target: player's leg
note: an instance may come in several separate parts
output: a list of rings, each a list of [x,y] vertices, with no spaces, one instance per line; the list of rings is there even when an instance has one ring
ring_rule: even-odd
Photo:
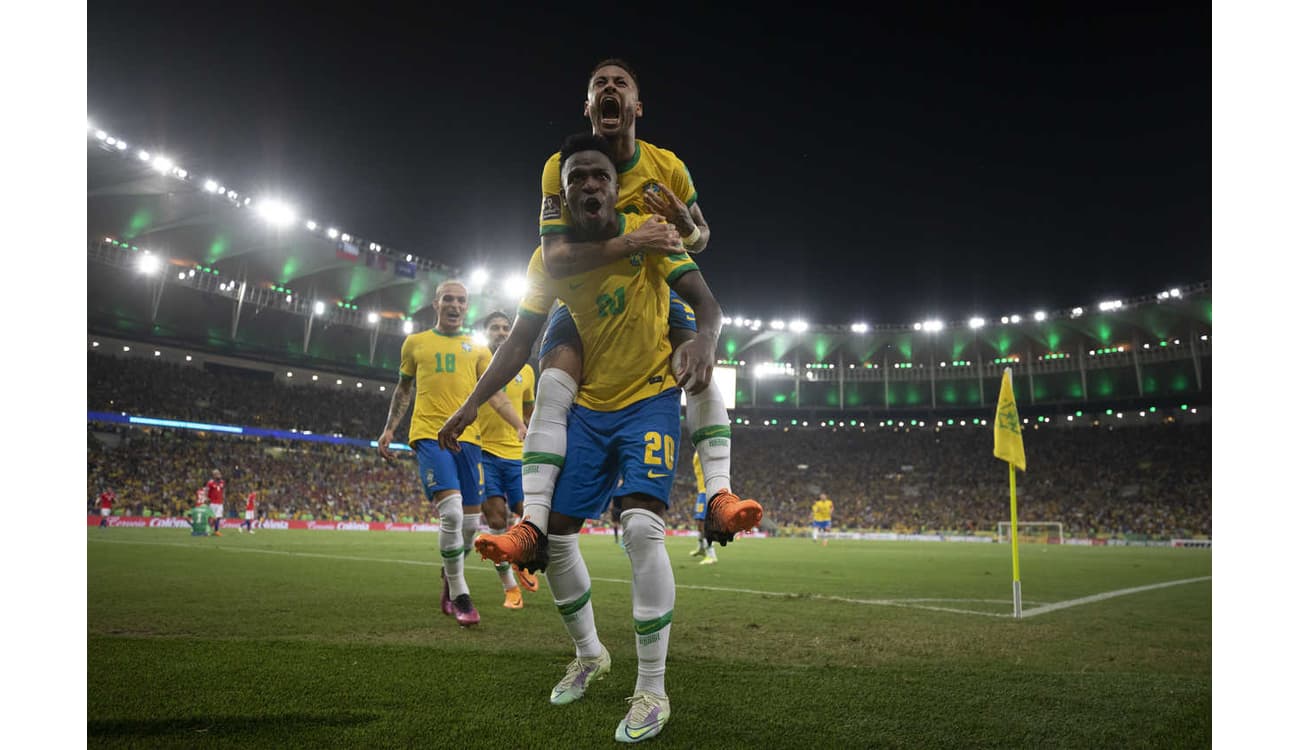
[[[703,470],[708,498],[708,516],[706,520],[706,536],[724,545],[733,539],[735,534],[756,527],[762,519],[762,507],[756,500],[740,498],[731,491],[731,429],[722,391],[716,380],[711,380],[709,386],[699,393],[686,395],[686,423]],[[694,338],[696,330],[694,313],[674,291],[670,296],[669,319],[669,338],[674,354],[674,370],[676,370],[676,353],[681,344]]]
[[[625,548],[632,566],[632,602],[638,664],[638,675],[629,711],[616,729],[616,739],[629,743],[657,736],[669,718],[669,704],[665,687],[666,662],[675,600],[675,579],[665,545],[666,518],[676,462],[676,440],[680,433],[680,393],[675,389],[620,411],[623,418],[616,434],[619,451],[619,475],[624,478],[620,493]]]
[[[620,547],[624,546],[620,538],[622,505],[615,498],[611,503],[610,514],[611,512],[611,525],[616,545]]]
[[[581,341],[568,309],[560,306],[552,313],[539,354],[541,373],[537,380],[534,410],[524,442],[522,479],[524,520],[503,535],[484,535],[475,546],[484,557],[498,563],[508,561],[528,571],[545,569],[545,540],[556,482],[567,456],[569,412],[576,398],[582,370],[582,354]]]
[[[106,528],[109,526],[108,519],[111,512],[108,508],[102,508],[101,511],[101,520],[99,526],[101,528]]]
[[[214,536],[221,536],[220,530],[221,528],[221,519],[224,512],[224,505],[214,505],[212,509]]]
[[[487,451],[483,451],[482,458],[485,497],[482,507],[482,518],[491,534],[504,534],[508,527],[509,511],[502,486],[504,472],[502,464],[504,460]],[[496,563],[495,567],[499,576],[505,596],[503,607],[519,610],[523,605],[520,589],[509,563]]]
[[[416,455],[420,480],[428,500],[435,505],[439,522],[439,548],[442,561],[441,577],[442,583],[440,606],[443,613],[450,616],[459,614],[453,602],[462,595],[468,599],[468,588],[464,578],[462,529],[463,525],[463,500],[457,466],[451,453],[440,448],[435,440],[416,440],[411,446]]]
[[[691,556],[696,557],[705,555],[708,545],[706,538],[704,525],[708,503],[707,502],[708,498],[706,494],[701,492],[697,496],[693,514],[693,518],[697,523],[698,536],[697,539],[697,549],[692,552]]]
[[[549,559],[545,575],[555,603],[575,647],[575,659],[568,665],[565,675],[553,688],[550,699],[553,704],[566,704],[580,699],[592,681],[600,679],[610,671],[610,658],[597,633],[591,599],[591,579],[579,545],[582,527],[586,518],[599,518],[604,511],[614,484],[613,464],[609,459],[609,446],[588,423],[588,418],[599,414],[579,408],[574,410],[569,423],[569,460],[558,478],[554,503],[548,519],[548,541]]]
[[[484,488],[484,477],[481,447],[476,444],[462,441],[460,451],[452,454],[462,499],[461,555],[462,563],[472,550],[474,538],[479,529]],[[477,624],[479,615],[468,592],[468,581],[464,597],[453,595],[453,605],[457,621],[463,625]]]

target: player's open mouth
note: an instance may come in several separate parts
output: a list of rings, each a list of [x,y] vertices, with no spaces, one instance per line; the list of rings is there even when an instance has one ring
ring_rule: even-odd
[[[589,216],[598,216],[603,206],[603,202],[597,198],[592,197],[582,201],[582,206],[584,210]]]
[[[617,127],[621,121],[621,104],[618,98],[614,96],[606,96],[599,101],[600,125],[607,127]]]

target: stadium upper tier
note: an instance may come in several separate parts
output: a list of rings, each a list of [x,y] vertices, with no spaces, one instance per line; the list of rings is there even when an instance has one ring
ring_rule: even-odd
[[[405,333],[428,326],[434,287],[457,270],[299,212],[272,196],[251,195],[208,178],[209,165],[185,164],[176,154],[150,153],[148,144],[126,144],[107,131],[88,131],[88,327],[91,334],[247,358],[285,366],[314,367],[358,378],[392,379]],[[982,407],[991,401],[1003,366],[1013,367],[1021,403],[1073,403],[1157,397],[1209,399],[1212,306],[1210,286],[1208,282],[1124,300],[1085,301],[1055,310],[1018,309],[1014,291],[1008,292],[1006,310],[989,311],[986,317],[905,322],[765,320],[750,318],[755,300],[723,300],[724,326],[717,353],[718,363],[737,367],[737,408],[869,409]],[[494,308],[512,311],[520,295],[516,279],[478,279],[467,273],[471,289],[470,324]]]

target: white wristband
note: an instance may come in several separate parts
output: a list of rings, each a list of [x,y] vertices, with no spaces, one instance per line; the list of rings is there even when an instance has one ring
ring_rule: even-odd
[[[696,225],[690,235],[682,239],[685,247],[690,248],[697,244],[701,236],[700,226]]]

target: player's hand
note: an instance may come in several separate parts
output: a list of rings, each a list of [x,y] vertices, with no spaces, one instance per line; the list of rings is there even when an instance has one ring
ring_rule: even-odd
[[[462,405],[446,422],[438,432],[438,443],[441,448],[454,452],[460,452],[458,439],[467,427],[476,420],[478,408],[468,409],[466,403]]]
[[[632,252],[645,252],[669,254],[681,253],[685,251],[680,235],[676,227],[670,223],[661,215],[655,215],[631,233],[624,235]]]
[[[390,430],[385,430],[378,439],[378,451],[382,458],[390,462],[394,460],[396,456],[389,448],[390,443],[394,440],[394,433]]]
[[[674,373],[679,386],[691,394],[699,393],[710,385],[714,361],[713,357],[716,347],[716,342],[711,348],[703,337],[697,337],[679,346],[673,357]]]
[[[516,429],[518,438],[522,443],[526,439],[528,428],[526,424]]]
[[[671,190],[655,182],[647,183],[643,193],[643,198],[647,207],[652,213],[660,215],[673,224],[678,231],[680,235],[690,235],[696,226],[688,208]]]

